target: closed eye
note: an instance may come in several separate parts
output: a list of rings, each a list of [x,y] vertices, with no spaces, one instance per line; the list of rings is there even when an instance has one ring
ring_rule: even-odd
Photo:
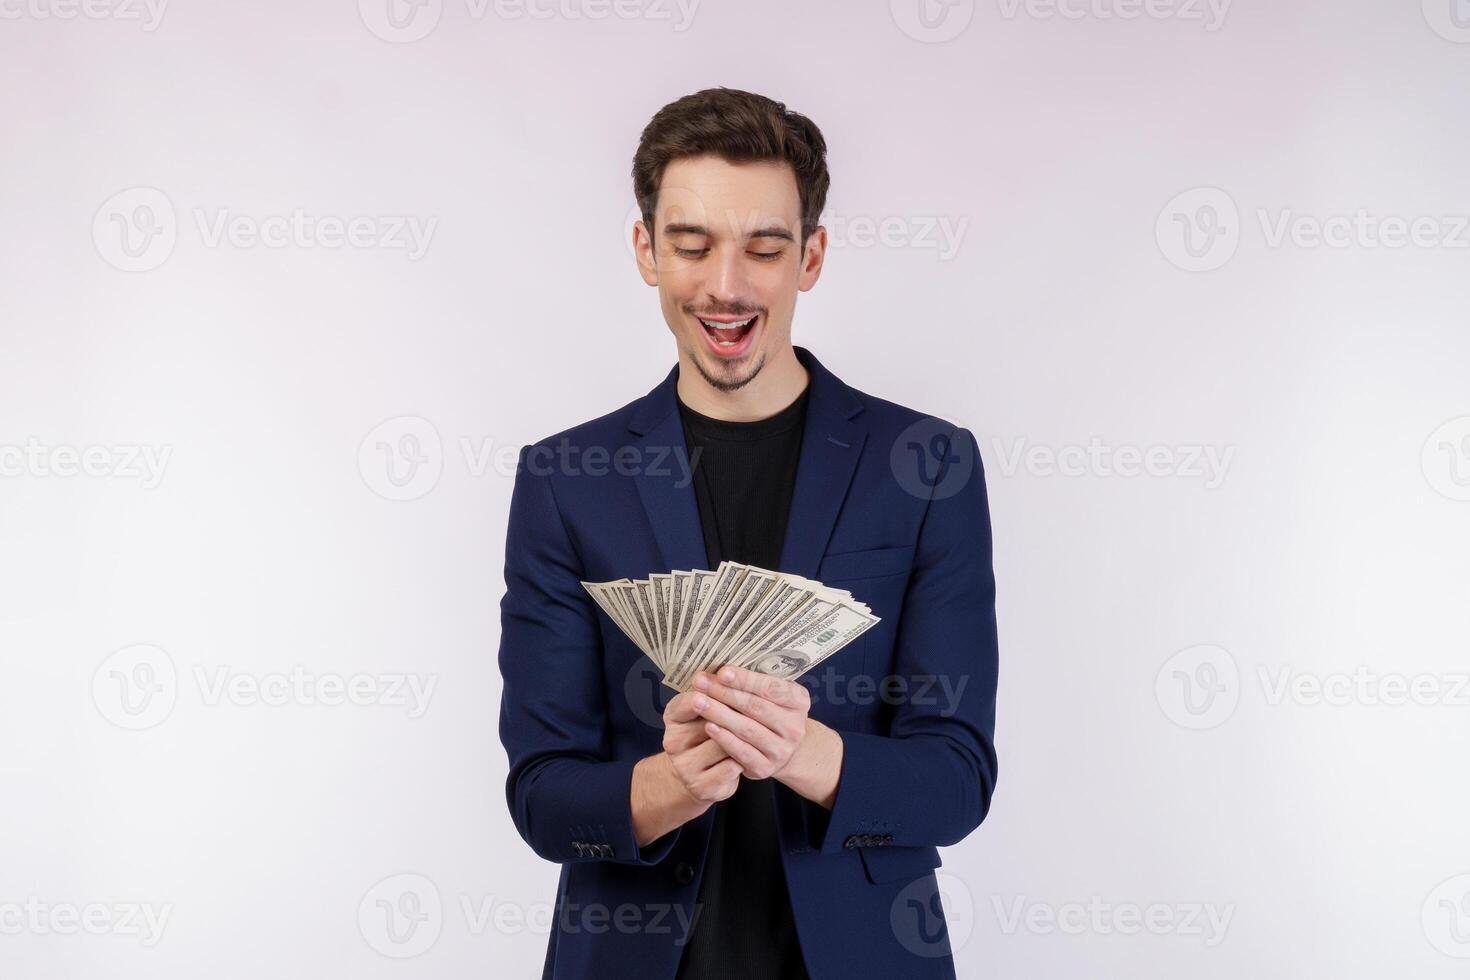
[[[698,258],[705,254],[709,249],[687,249],[675,247],[674,251],[678,256],[686,258]],[[768,262],[778,260],[784,253],[784,249],[769,253],[757,252],[747,253],[759,260]]]

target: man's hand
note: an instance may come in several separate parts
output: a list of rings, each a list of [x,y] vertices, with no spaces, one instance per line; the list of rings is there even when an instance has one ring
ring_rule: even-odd
[[[742,768],[719,743],[711,739],[705,730],[704,722],[695,707],[696,695],[684,691],[670,700],[664,711],[665,730],[663,747],[674,772],[684,789],[695,803],[710,804],[726,799],[736,791]]]
[[[804,797],[830,810],[836,794],[844,753],[840,734],[808,717],[811,696],[801,684],[736,667],[723,667],[716,677],[702,670],[694,677],[694,707],[705,720],[711,742],[718,744],[750,779],[773,777]]]
[[[670,700],[664,711],[665,732],[662,751],[640,760],[633,769],[630,802],[632,824],[637,845],[643,847],[706,812],[713,803],[726,799],[734,793],[739,783],[741,768],[704,730],[704,722],[692,706],[693,694],[681,693]]]

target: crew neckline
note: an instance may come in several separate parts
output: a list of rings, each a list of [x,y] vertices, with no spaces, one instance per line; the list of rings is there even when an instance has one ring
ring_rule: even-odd
[[[810,381],[790,404],[773,415],[760,420],[744,421],[723,420],[704,415],[691,408],[676,396],[677,403],[686,423],[710,437],[737,440],[748,440],[764,438],[785,432],[799,424],[803,418],[811,387]]]

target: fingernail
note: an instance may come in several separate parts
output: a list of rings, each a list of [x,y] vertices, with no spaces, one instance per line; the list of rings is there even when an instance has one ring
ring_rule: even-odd
[[[710,681],[708,677],[702,673],[695,677],[695,686],[700,689],[707,689],[710,685]]]
[[[694,703],[697,709],[703,709],[707,707],[709,703],[708,699],[702,696],[696,698]]]
[[[716,732],[720,731],[720,726],[713,722],[709,722],[708,727],[711,732]]]
[[[723,682],[730,683],[735,679],[733,671],[727,669],[721,673],[720,677]]]

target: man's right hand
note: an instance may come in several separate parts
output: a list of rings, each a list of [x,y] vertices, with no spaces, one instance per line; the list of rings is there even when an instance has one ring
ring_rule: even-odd
[[[665,734],[662,745],[676,776],[692,800],[708,805],[728,798],[737,790],[742,768],[719,744],[710,738],[705,728],[706,719],[695,710],[693,703],[695,692],[683,692],[671,699],[664,711]]]
[[[731,796],[738,787],[742,769],[704,729],[705,720],[693,708],[694,692],[684,692],[671,699],[664,712],[664,751],[641,760],[634,766],[630,804],[633,828],[638,846],[643,847],[704,813],[712,805]]]

